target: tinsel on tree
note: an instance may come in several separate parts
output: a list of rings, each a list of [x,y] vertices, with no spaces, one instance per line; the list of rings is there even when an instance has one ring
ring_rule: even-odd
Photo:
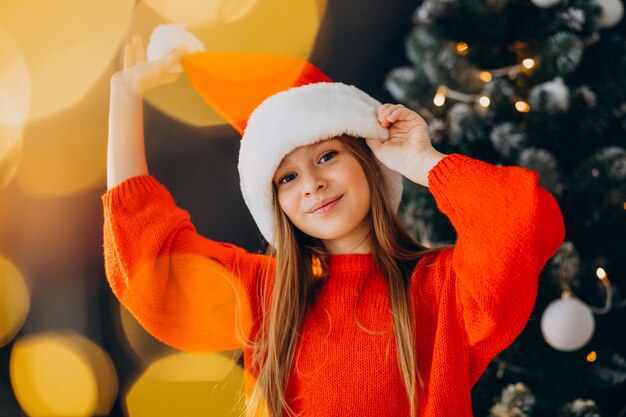
[[[539,172],[541,184],[556,197],[563,213],[567,240],[541,273],[536,307],[523,333],[511,346],[496,357],[472,391],[475,416],[626,416],[626,178],[626,39],[623,33],[623,3],[616,0],[424,0],[413,16],[415,24],[405,43],[409,64],[390,71],[385,86],[393,97],[427,118],[433,145],[443,153],[462,153],[500,166],[517,165]],[[455,232],[447,219],[437,209],[433,198],[424,187],[406,182],[402,217],[418,239],[428,245],[455,241]]]

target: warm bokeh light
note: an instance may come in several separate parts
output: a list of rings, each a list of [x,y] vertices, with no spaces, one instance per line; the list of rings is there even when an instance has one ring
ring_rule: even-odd
[[[0,88],[0,190],[4,189],[13,179],[17,171],[22,156],[23,138],[23,127],[24,119],[15,102],[12,97],[8,95],[6,90]]]
[[[16,397],[21,406],[28,415],[33,417],[54,416],[79,416],[108,415],[117,394],[118,386],[117,374],[110,358],[99,346],[82,336],[74,334],[60,334],[48,333],[21,338],[17,340],[11,353],[10,364],[11,383]]]
[[[586,358],[587,362],[595,362],[597,359],[597,354],[595,351],[591,351],[587,356]]]
[[[445,87],[439,87],[435,96],[433,100],[433,102],[436,106],[440,107],[444,105],[446,100],[446,96],[445,94],[446,90]]]
[[[149,368],[152,376],[164,381],[178,382],[191,381],[222,381],[232,372],[237,365],[232,358],[222,354],[197,354],[185,352],[178,352],[173,354],[166,356],[152,363]]]
[[[596,276],[601,280],[602,280],[606,279],[607,275],[605,270],[603,268],[599,267],[596,271]]]
[[[140,363],[148,363],[159,357],[177,352],[174,348],[168,346],[159,341],[147,332],[138,322],[135,318],[123,305],[119,304],[119,313],[121,326],[122,336],[128,343],[129,352],[138,359]]]
[[[14,39],[28,68],[31,96],[29,120],[50,116],[79,102],[102,75],[116,54],[122,38],[127,31],[135,1],[131,0],[114,0],[106,2],[88,2],[77,0],[62,0],[50,2],[43,2],[36,0],[24,0],[20,1],[0,0],[0,27]]]
[[[481,107],[486,108],[490,106],[490,98],[486,96],[481,96],[478,101]]]
[[[320,25],[324,16],[327,0],[302,0],[298,2],[284,2],[280,0],[239,0],[227,2],[223,0],[218,2],[202,2],[201,10],[210,9],[214,13],[201,18],[188,16],[194,9],[186,3],[176,2],[177,10],[165,13],[183,14],[197,23],[187,28],[204,43],[207,50],[222,51],[242,51],[272,53],[308,59],[314,47]],[[147,101],[162,112],[182,122],[196,126],[204,126],[225,124],[224,119],[208,106],[191,86],[186,77],[182,75],[177,82],[151,90],[146,95]],[[172,1],[156,1],[147,3],[139,2],[133,14],[133,21],[125,42],[134,34],[139,34],[147,45],[154,26],[170,21],[156,11]],[[120,56],[118,66],[122,61]]]
[[[489,71],[481,71],[479,75],[480,80],[484,82],[488,82],[492,80],[493,76],[492,75]]]
[[[19,47],[11,35],[4,30],[0,24],[0,63],[0,91],[9,96],[14,104],[16,111],[21,115],[20,119],[24,122],[29,112],[31,96],[31,81],[29,68]],[[5,2],[0,0],[0,8]],[[0,16],[0,21],[2,20],[2,16]]]
[[[28,287],[22,275],[17,267],[10,261],[6,258],[0,255],[0,348],[11,342],[22,326],[27,316],[30,306],[30,295]]]
[[[34,197],[59,197],[80,193],[98,186],[105,178],[106,168],[107,130],[109,80],[113,71],[110,67],[94,85],[80,103],[53,116],[29,122],[24,134],[24,143],[20,164],[15,179],[18,185],[25,194]]]
[[[525,101],[521,100],[519,100],[515,102],[515,107],[518,112],[520,112],[524,113],[529,112],[531,108],[529,104]]]
[[[154,362],[142,373],[129,390],[125,398],[126,415],[130,417],[147,416],[155,417],[184,416],[238,416],[242,414],[244,401],[243,370],[233,362],[232,358],[219,354],[202,355],[182,352],[164,357]]]
[[[456,45],[456,51],[458,55],[463,56],[467,55],[467,54],[469,51],[469,45],[465,42],[458,42]]]
[[[129,304],[142,306],[134,311],[138,320],[155,338],[176,348],[207,353],[212,353],[238,349],[242,347],[241,338],[249,336],[252,325],[252,316],[251,309],[245,288],[241,285],[241,281],[220,263],[207,257],[191,254],[171,254],[166,261],[159,259],[145,262],[129,280],[133,282],[135,301]],[[167,282],[155,282],[155,264],[170,264],[173,271],[180,270],[182,275],[172,275]],[[168,302],[176,305],[175,314],[168,310],[168,306],[144,296],[144,292],[162,291],[167,286]],[[178,285],[176,280],[184,280],[186,285]],[[156,306],[149,310],[143,307],[147,304]],[[133,311],[133,305],[127,307]]]
[[[535,67],[536,63],[537,62],[533,59],[531,58],[527,58],[522,61],[522,66],[527,70],[533,69]]]
[[[184,24],[189,28],[205,24],[218,22],[224,24],[229,24],[237,21],[243,18],[260,0],[215,0],[211,1],[201,0],[188,0],[184,2],[177,0],[143,0],[143,2],[165,19],[163,20]]]

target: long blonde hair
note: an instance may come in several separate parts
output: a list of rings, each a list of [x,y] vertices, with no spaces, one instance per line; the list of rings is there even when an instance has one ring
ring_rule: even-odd
[[[252,363],[259,371],[254,390],[247,406],[246,417],[281,417],[284,410],[290,416],[296,415],[286,402],[285,391],[300,330],[309,307],[314,303],[317,292],[324,283],[328,268],[328,255],[320,240],[304,234],[293,225],[279,206],[275,189],[274,196],[274,209],[275,221],[274,236],[277,247],[268,247],[268,255],[276,258],[276,272],[273,281],[273,288],[265,288],[263,299],[271,292],[269,312],[263,302],[262,324],[254,344]],[[415,350],[415,314],[409,290],[412,273],[417,262],[424,254],[437,250],[424,247],[411,237],[387,202],[386,189],[378,162],[364,140],[343,136],[341,140],[347,149],[356,157],[367,177],[371,198],[371,210],[368,216],[370,223],[374,263],[384,274],[387,280],[397,351],[397,358],[410,406],[410,416],[415,417],[417,412],[417,393],[416,380],[424,389],[424,382],[416,365]],[[374,333],[359,322],[355,311],[355,319],[360,328],[369,333]]]

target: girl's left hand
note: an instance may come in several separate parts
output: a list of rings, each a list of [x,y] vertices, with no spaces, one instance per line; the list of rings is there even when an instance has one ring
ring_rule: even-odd
[[[415,112],[400,104],[384,104],[379,107],[377,115],[379,123],[389,129],[389,139],[383,142],[379,139],[367,139],[366,142],[378,159],[392,170],[404,174],[426,158],[429,153],[436,152],[431,143],[427,124],[424,119]]]

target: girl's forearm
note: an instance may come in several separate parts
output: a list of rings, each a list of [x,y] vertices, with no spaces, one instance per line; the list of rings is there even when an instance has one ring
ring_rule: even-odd
[[[111,83],[108,136],[107,163],[107,189],[111,189],[116,185],[131,177],[148,174],[144,140],[142,95],[127,84],[123,78],[114,76]]]

